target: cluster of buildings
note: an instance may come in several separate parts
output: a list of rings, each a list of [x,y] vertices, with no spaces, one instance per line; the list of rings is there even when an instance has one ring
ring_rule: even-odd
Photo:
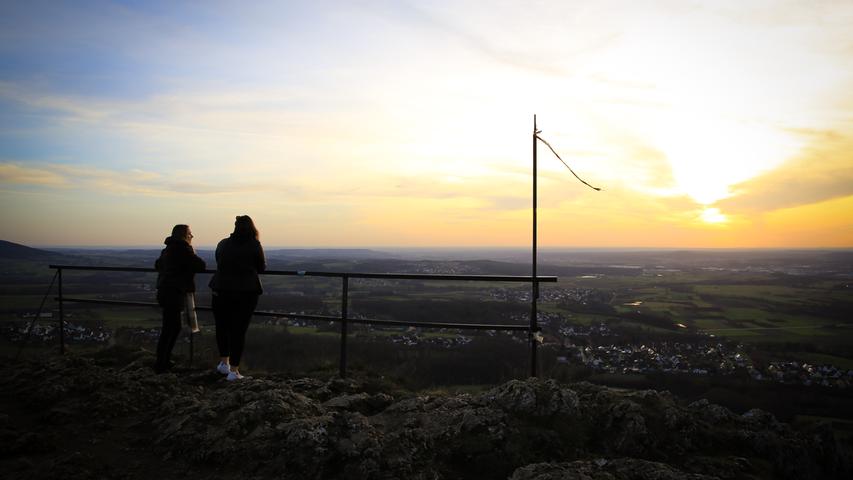
[[[389,337],[391,342],[398,345],[411,346],[425,345],[436,346],[449,349],[466,345],[472,341],[472,338],[464,335],[456,335],[455,337],[441,336],[422,336],[415,332],[408,332],[401,335],[397,335]]]
[[[763,375],[759,372],[758,380],[766,378],[783,383],[810,385],[845,388],[853,386],[853,370],[845,370],[829,365],[814,365],[806,363],[789,361],[785,362],[770,362]]]
[[[559,326],[569,324],[569,320],[564,313],[542,311],[537,311],[537,322],[540,327],[554,327],[558,329],[563,328]],[[508,316],[511,325],[527,325],[530,320],[530,313],[525,313],[523,314],[512,314]],[[582,327],[574,327],[577,328],[584,328]]]
[[[559,302],[570,301],[584,304],[596,301],[601,301],[601,296],[606,294],[600,290],[584,288],[553,288],[540,285],[539,300],[543,302]],[[498,288],[492,289],[487,293],[492,300],[528,303],[531,299],[531,290],[528,286],[527,288]]]
[[[457,262],[446,262],[427,261],[423,262],[416,262],[404,270],[419,274],[459,275],[477,274],[476,268]]]
[[[74,324],[66,321],[64,331],[64,340],[69,343],[108,343],[112,337],[112,332],[103,328],[100,324],[93,328],[81,325]],[[29,341],[33,342],[52,343],[58,342],[60,332],[57,324],[41,324],[37,322],[32,324],[32,328],[29,334]],[[30,323],[22,324],[8,324],[0,327],[0,334],[13,342],[19,342],[25,340]]]
[[[580,346],[572,346],[569,350],[577,360],[596,370],[611,373],[650,373],[655,372],[678,373],[701,375],[731,375],[738,369],[751,367],[751,361],[745,354],[728,348],[722,344],[697,345],[688,343],[668,342],[661,343],[623,346],[618,345]],[[568,354],[561,360],[568,363]]]
[[[575,345],[571,338],[584,337],[605,337],[614,335],[605,324],[587,327],[562,325],[559,331],[565,337],[564,352],[558,359],[559,363],[578,362],[600,372],[628,374],[634,373],[641,374],[658,372],[700,375],[731,375],[742,373],[757,381],[772,381],[789,384],[816,385],[828,387],[847,388],[853,386],[853,370],[847,370],[830,365],[816,365],[793,361],[771,361],[766,367],[756,366],[740,344],[735,346],[710,341],[703,343],[659,342],[640,345],[618,345],[595,341],[587,345]]]
[[[558,332],[564,337],[588,337],[592,336],[605,337],[613,336],[614,334],[608,326],[604,323],[586,326],[565,324],[565,323],[558,327]]]

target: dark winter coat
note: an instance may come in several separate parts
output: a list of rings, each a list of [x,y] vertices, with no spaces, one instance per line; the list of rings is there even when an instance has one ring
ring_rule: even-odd
[[[217,269],[209,284],[210,288],[217,292],[234,292],[262,294],[262,286],[258,274],[264,272],[266,268],[265,254],[259,241],[251,236],[233,234],[218,243],[216,250]]]
[[[165,294],[170,296],[189,293],[195,291],[194,273],[203,271],[207,268],[204,260],[199,257],[185,240],[171,237],[167,237],[164,242],[166,246],[162,251],[160,256],[155,263],[155,268],[158,272],[157,287],[159,297]]]

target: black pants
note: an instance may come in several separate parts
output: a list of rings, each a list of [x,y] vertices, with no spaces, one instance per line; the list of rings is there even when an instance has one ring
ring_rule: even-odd
[[[169,367],[171,354],[177,339],[181,330],[181,314],[184,308],[184,294],[177,292],[158,292],[157,299],[163,310],[162,317],[162,326],[157,346],[157,354],[155,366],[155,370],[159,372],[166,371]]]
[[[220,291],[215,293],[212,298],[212,304],[216,327],[216,338],[220,356],[225,357],[230,357],[230,365],[237,367],[240,363],[245,343],[245,338],[252,314],[257,306],[259,295],[253,293],[233,292]]]

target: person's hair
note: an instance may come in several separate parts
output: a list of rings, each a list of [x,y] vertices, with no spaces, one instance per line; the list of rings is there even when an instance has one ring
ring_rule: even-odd
[[[178,224],[173,227],[171,237],[177,239],[188,240],[189,226],[184,224]]]
[[[240,236],[251,237],[257,240],[259,239],[259,233],[252,219],[247,215],[243,215],[241,216],[237,216],[235,222],[235,226],[233,234],[236,236]]]

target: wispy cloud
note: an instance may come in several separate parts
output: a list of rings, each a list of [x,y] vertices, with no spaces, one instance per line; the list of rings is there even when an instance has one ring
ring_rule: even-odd
[[[63,187],[69,185],[68,179],[54,171],[48,168],[34,168],[11,163],[0,163],[0,183],[19,185],[29,185],[55,187]]]
[[[53,115],[58,122],[82,122],[102,125],[106,127],[140,130],[171,129],[204,133],[261,136],[270,132],[257,129],[259,121],[267,120],[270,124],[285,120],[283,113],[276,106],[296,99],[295,95],[282,91],[252,91],[230,90],[161,94],[140,98],[114,99],[59,93],[9,82],[0,82],[0,98],[48,115]],[[246,120],[255,120],[247,125]]]
[[[744,212],[765,212],[821,202],[835,198],[853,195],[853,137],[837,131],[827,130],[802,131],[815,142],[799,156],[779,168],[734,186],[732,197],[720,201],[717,205],[725,211]]]
[[[13,186],[53,187],[91,189],[101,192],[124,195],[163,196],[199,196],[228,195],[250,193],[257,194],[286,191],[291,195],[298,198],[303,189],[285,183],[269,182],[247,182],[239,180],[230,182],[215,182],[196,179],[182,179],[183,175],[177,174],[170,175],[136,169],[124,170],[108,169],[76,165],[50,164],[31,166],[3,161],[0,165],[0,182]]]
[[[476,52],[497,63],[512,67],[548,75],[564,77],[573,73],[567,66],[569,59],[606,47],[619,37],[619,33],[609,33],[593,38],[574,37],[571,48],[564,45],[557,49],[561,55],[555,55],[555,45],[551,42],[543,42],[537,31],[525,30],[534,16],[540,23],[543,17],[548,18],[546,13],[542,12],[531,13],[530,9],[518,9],[516,5],[493,5],[475,7],[458,4],[453,5],[453,12],[432,9],[414,4],[404,2],[397,5],[399,15],[410,21],[438,30],[443,34],[448,35],[472,51]],[[481,31],[481,27],[489,22],[468,23],[463,25],[458,22],[460,8],[475,10],[471,14],[513,21],[502,26],[505,33],[510,35],[497,36],[491,31]],[[571,24],[574,19],[570,12],[562,11]],[[518,28],[519,16],[528,17],[521,24],[526,27]],[[531,50],[531,44],[536,46]]]

